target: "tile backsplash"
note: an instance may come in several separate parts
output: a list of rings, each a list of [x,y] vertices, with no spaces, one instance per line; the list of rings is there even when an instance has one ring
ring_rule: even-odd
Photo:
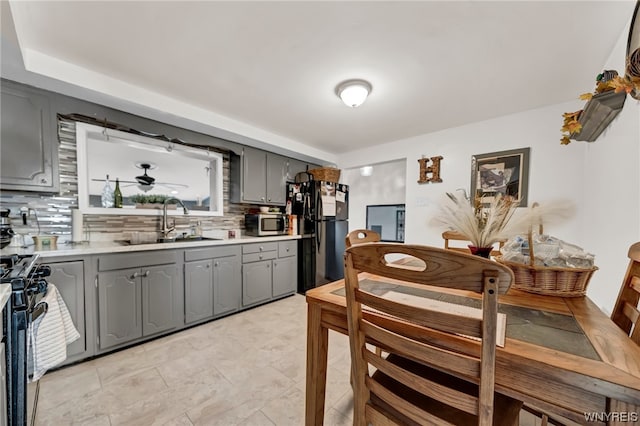
[[[60,186],[60,194],[42,194],[19,191],[0,191],[0,206],[11,210],[10,216],[12,228],[16,233],[34,235],[42,234],[60,236],[60,241],[71,240],[71,210],[78,207],[78,188],[75,122],[62,119],[58,121]],[[177,232],[186,232],[199,221],[203,230],[226,230],[243,228],[244,215],[251,205],[229,203],[229,168],[230,164],[229,153],[225,152],[223,156],[223,183],[224,217],[188,216],[173,216]],[[100,240],[121,239],[123,232],[134,231],[160,231],[161,217],[150,216],[84,215],[85,228],[91,240]],[[23,223],[20,211],[24,207],[29,209],[26,226]]]

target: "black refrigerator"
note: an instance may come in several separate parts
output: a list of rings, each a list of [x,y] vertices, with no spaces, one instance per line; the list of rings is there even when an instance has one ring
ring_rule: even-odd
[[[337,280],[344,278],[344,267],[343,256],[345,248],[345,238],[348,233],[348,207],[349,189],[347,185],[332,182],[312,181],[288,184],[288,199],[291,203],[292,213],[298,217],[298,229],[302,237],[299,243],[298,290],[301,294],[310,289]]]

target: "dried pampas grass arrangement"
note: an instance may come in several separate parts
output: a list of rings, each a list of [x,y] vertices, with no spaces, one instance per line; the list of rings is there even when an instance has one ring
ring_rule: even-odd
[[[575,204],[572,201],[561,199],[549,200],[542,203],[535,202],[529,207],[523,210],[522,214],[517,214],[510,223],[508,231],[511,235],[520,234],[525,234],[531,229],[542,235],[542,225],[546,226],[559,224],[568,220],[574,216],[576,212]]]
[[[460,234],[467,238],[474,247],[490,247],[495,243],[508,238],[507,225],[512,218],[519,203],[512,197],[499,194],[492,197],[476,197],[472,202],[466,195],[465,190],[460,190],[456,193],[446,193],[447,197],[440,207],[440,213],[431,220],[431,224]]]

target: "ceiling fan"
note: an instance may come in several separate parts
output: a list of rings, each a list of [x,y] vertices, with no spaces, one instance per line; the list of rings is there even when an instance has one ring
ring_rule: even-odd
[[[138,168],[143,170],[143,174],[135,177],[135,181],[119,180],[123,187],[129,187],[135,185],[142,191],[147,192],[156,186],[156,185],[166,187],[167,189],[174,190],[188,188],[188,185],[179,183],[157,182],[155,178],[148,175],[148,171],[158,168],[156,164],[149,162],[136,162],[135,165]],[[104,179],[91,179],[95,181],[104,181]]]

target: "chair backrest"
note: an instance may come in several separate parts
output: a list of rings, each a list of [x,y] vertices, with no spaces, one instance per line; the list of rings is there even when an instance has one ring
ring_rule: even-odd
[[[615,306],[612,313],[611,318],[635,343],[640,345],[640,327],[638,326],[640,315],[638,305],[640,298],[640,242],[631,245],[628,254],[630,260]]]
[[[345,240],[346,248],[348,248],[356,244],[366,243],[371,242],[379,242],[381,238],[377,232],[371,230],[363,229],[358,229],[351,232],[347,235]]]
[[[463,247],[450,246],[450,241],[465,241],[468,243],[469,241],[466,237],[454,231],[446,231],[442,233],[442,237],[444,240],[444,248],[465,253],[471,252],[467,246]],[[505,241],[500,241],[498,249],[491,251],[491,256],[497,256],[501,254],[499,249],[503,247]]]
[[[390,406],[417,424],[443,423],[421,407],[409,403],[369,374],[369,364],[391,378],[428,397],[477,416],[481,425],[490,425],[493,414],[493,407],[498,295],[506,292],[513,281],[513,271],[502,265],[480,257],[432,247],[413,245],[375,243],[350,247],[345,253],[345,276],[349,333],[351,348],[354,391],[354,424],[366,424],[384,415],[384,406]],[[357,275],[361,272],[368,272],[388,279],[395,284],[402,285],[398,280],[417,284],[466,290],[482,294],[482,318],[433,310],[391,300],[373,289],[366,291],[360,287]],[[364,342],[372,343],[390,353],[396,354],[427,367],[480,384],[479,396],[472,396],[436,383],[424,377],[416,376],[370,350]],[[409,264],[405,266],[387,262],[386,256],[398,254],[414,257],[420,266]],[[482,338],[482,344],[459,335]],[[389,282],[380,282],[381,289],[389,289]],[[366,284],[375,286],[375,279]]]

